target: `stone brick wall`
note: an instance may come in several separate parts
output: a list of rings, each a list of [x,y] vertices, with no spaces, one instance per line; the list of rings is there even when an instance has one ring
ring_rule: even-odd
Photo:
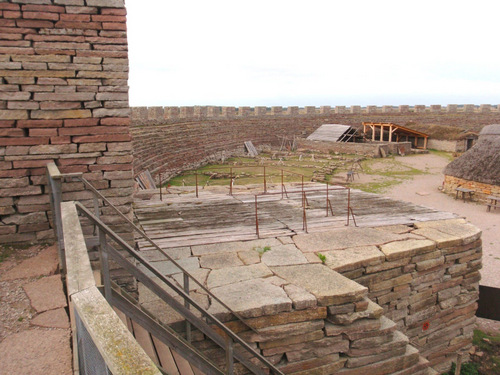
[[[384,309],[384,316],[396,323],[398,329],[406,335],[410,341],[430,363],[432,367],[442,372],[449,368],[458,351],[466,352],[470,347],[475,326],[475,313],[477,306],[482,252],[481,231],[475,227],[461,219],[416,223],[416,229],[411,230],[402,226],[395,226],[392,230],[396,233],[408,232],[426,239],[411,239],[389,243],[380,247],[386,258],[380,263],[380,258],[366,251],[366,255],[356,262],[332,268],[369,289],[368,297]]]
[[[128,88],[128,59],[126,29],[126,11],[122,0],[14,0],[0,2],[0,244],[52,239],[54,233],[49,228],[50,211],[44,165],[54,160],[62,173],[80,172],[125,212],[129,211],[133,193],[131,142],[129,127]],[[80,183],[67,183],[64,188],[63,198],[67,200],[91,198]],[[104,208],[104,218],[108,216],[112,214]]]
[[[132,119],[134,123],[141,124],[159,124],[173,120],[183,119],[186,120],[196,120],[208,118],[262,116],[278,115],[283,116],[289,116],[323,114],[329,114],[333,112],[337,114],[361,114],[390,113],[431,113],[436,114],[459,113],[473,113],[484,114],[492,112],[500,113],[500,105],[494,106],[487,104],[482,104],[478,106],[472,105],[465,105],[458,107],[455,103],[444,107],[440,105],[432,105],[428,106],[420,105],[411,106],[407,105],[394,106],[386,105],[380,107],[374,106],[363,107],[355,105],[349,107],[343,106],[337,106],[332,109],[330,106],[322,106],[318,108],[311,106],[300,108],[296,106],[284,107],[275,106],[270,108],[262,107],[218,107],[214,106],[174,107],[132,107]]]
[[[467,113],[463,112],[450,114],[446,112],[438,113],[425,112],[419,113],[405,111],[386,113],[334,113],[328,110],[326,114],[297,114],[295,109],[272,115],[263,107],[256,107],[250,116],[246,106],[245,116],[223,117],[219,110],[217,116],[201,120],[193,118],[189,120],[179,115],[179,107],[170,107],[163,113],[176,113],[168,118],[143,120],[151,113],[159,113],[159,110],[149,111],[147,107],[131,108],[136,117],[132,119],[131,133],[133,138],[134,160],[134,172],[138,173],[147,168],[153,173],[164,172],[169,176],[179,171],[194,166],[223,151],[230,152],[236,149],[243,150],[243,142],[250,140],[257,146],[263,144],[281,145],[279,136],[286,136],[290,139],[294,136],[305,138],[324,123],[338,123],[360,127],[363,121],[382,122],[391,122],[404,125],[417,123],[429,127],[444,125],[461,129],[480,129],[486,125],[500,122],[500,112],[476,113]],[[220,107],[208,107],[207,114],[213,113]],[[137,112],[141,114],[141,118],[137,118]]]
[[[474,191],[473,199],[479,201],[486,202],[489,195],[500,196],[500,186],[488,184],[483,183],[474,181],[466,180],[459,178],[447,175],[445,176],[443,187],[444,192],[452,195],[456,195],[455,188],[460,187],[470,189]]]

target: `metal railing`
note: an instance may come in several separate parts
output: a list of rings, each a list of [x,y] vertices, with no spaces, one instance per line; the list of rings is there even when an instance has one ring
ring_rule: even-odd
[[[216,318],[207,312],[203,307],[189,296],[191,278],[203,291],[252,331],[257,332],[254,328],[246,323],[240,315],[231,309],[198,281],[152,240],[85,179],[81,173],[61,174],[53,162],[48,164],[47,169],[48,183],[50,190],[51,205],[54,213],[54,229],[58,237],[59,253],[63,269],[65,269],[65,259],[61,209],[62,197],[62,184],[65,179],[75,179],[83,183],[85,187],[93,193],[94,215],[80,202],[75,203],[79,213],[85,216],[98,231],[102,277],[104,281],[104,292],[107,299],[113,302],[113,295],[109,264],[110,255],[115,262],[150,289],[186,319],[186,340],[188,344],[191,340],[191,325],[193,325],[226,351],[228,373],[232,373],[235,358],[248,369],[256,374],[264,373],[260,368],[247,360],[245,355],[234,349],[234,343],[238,344],[255,358],[271,373],[282,374],[280,371],[225,326]],[[170,279],[162,274],[141,255],[100,220],[100,201],[110,207],[137,232],[179,269],[183,276],[183,287],[177,286],[175,281]],[[184,299],[183,305],[167,294],[164,289],[151,279],[134,264],[129,262],[124,256],[109,243],[108,238],[112,239],[114,243],[119,245],[121,250],[125,251],[171,289]],[[191,306],[197,310],[202,316],[224,334],[226,340],[222,337],[208,324],[193,314],[190,310]]]

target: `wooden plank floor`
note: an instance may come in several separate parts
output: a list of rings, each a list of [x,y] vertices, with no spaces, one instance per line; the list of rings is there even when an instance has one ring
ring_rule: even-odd
[[[236,192],[232,197],[219,191],[202,190],[198,199],[194,193],[176,194],[165,194],[163,202],[156,200],[135,200],[135,213],[141,227],[160,247],[167,248],[223,242],[257,239],[255,223],[255,195],[250,191]],[[358,226],[367,227],[400,224],[409,224],[421,221],[448,219],[456,217],[454,214],[443,212],[401,201],[397,201],[378,195],[351,190],[351,204]],[[303,219],[302,196],[299,185],[287,186],[289,198],[282,199],[279,190],[267,191],[272,194],[258,196],[258,221],[260,238],[285,236],[303,232]],[[306,211],[308,232],[315,232],[346,226],[348,190],[330,190],[328,194],[334,215],[326,216],[326,185],[307,183],[305,188],[308,204]],[[143,250],[150,250],[151,246],[141,239],[138,246]],[[354,225],[351,218],[350,225]]]

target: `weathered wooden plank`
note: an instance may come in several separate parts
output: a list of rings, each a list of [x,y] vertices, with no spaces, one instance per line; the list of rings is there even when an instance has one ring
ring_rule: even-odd
[[[154,344],[159,358],[160,364],[169,374],[174,375],[179,375],[179,371],[176,364],[169,347],[153,335],[151,335]]]

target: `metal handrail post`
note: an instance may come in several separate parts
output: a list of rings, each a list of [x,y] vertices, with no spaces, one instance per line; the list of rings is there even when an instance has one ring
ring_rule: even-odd
[[[226,336],[226,365],[226,373],[229,375],[233,375],[234,371],[234,344],[232,338],[228,336]]]
[[[189,276],[185,273],[183,273],[183,279],[184,285],[183,285],[185,293],[188,295],[190,294],[189,280]],[[186,321],[186,338],[187,342],[191,343],[192,339],[191,328],[191,324],[187,319]],[[187,299],[184,301],[184,305],[188,310],[190,309],[190,305]]]
[[[62,185],[61,176],[55,176],[53,179],[48,170],[47,172],[48,184],[51,194],[49,194],[51,207],[54,214],[53,221],[54,229],[57,239],[58,248],[59,264],[61,265],[61,269],[64,273],[66,269],[64,243],[61,211],[62,193]]]
[[[109,256],[107,250],[107,242],[106,235],[98,226],[99,246],[99,252],[101,267],[101,273],[102,279],[104,286],[104,295],[107,301],[111,304],[112,300],[111,283],[110,277],[109,260]]]
[[[306,196],[304,191],[303,194],[303,229],[306,233],[308,233],[307,222],[306,206],[305,201],[306,203]]]
[[[284,197],[284,172],[282,168],[281,170],[281,199],[285,198]]]
[[[329,214],[328,212],[329,196],[329,186],[327,182],[326,184],[326,216],[327,218]]]

